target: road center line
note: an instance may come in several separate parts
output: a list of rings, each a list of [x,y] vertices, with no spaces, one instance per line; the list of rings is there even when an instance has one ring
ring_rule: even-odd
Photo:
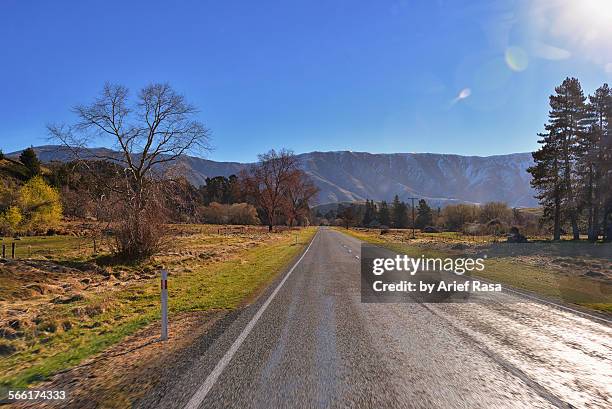
[[[198,408],[214,385],[216,381],[253,328],[268,306],[274,298],[293,271],[300,263],[314,242],[319,232],[318,229],[312,240],[302,255],[291,268],[269,297],[259,309],[239,335],[228,350],[202,384],[194,394],[184,408],[187,409],[194,409]]]

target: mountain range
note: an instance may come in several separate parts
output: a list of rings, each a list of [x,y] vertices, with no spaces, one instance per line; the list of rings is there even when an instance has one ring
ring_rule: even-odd
[[[315,152],[297,154],[302,168],[320,189],[318,204],[340,202],[363,201],[367,199],[391,201],[396,194],[403,200],[413,197],[426,199],[434,205],[442,205],[450,203],[482,203],[490,201],[502,201],[513,207],[537,207],[534,189],[530,186],[531,175],[525,170],[533,164],[531,153],[519,153],[482,157],[427,153],[401,153],[379,154],[347,151]],[[234,175],[251,164],[234,162],[218,162],[191,156],[185,156],[180,159],[181,171],[195,185],[203,185],[207,177]],[[49,145],[34,148],[42,162],[57,160],[64,161],[71,159],[71,154],[65,147]],[[106,148],[95,148],[87,150],[91,153],[118,154]]]

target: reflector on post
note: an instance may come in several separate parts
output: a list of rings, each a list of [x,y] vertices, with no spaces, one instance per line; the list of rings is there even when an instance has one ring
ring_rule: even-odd
[[[168,338],[168,293],[167,280],[168,274],[166,270],[162,270],[161,273],[161,340],[165,342]]]

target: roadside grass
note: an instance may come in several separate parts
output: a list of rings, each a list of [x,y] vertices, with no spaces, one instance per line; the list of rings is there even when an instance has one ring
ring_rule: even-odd
[[[482,234],[474,235],[461,232],[446,231],[426,233],[416,229],[414,240],[412,237],[412,230],[408,228],[406,229],[388,229],[387,233],[379,236],[386,238],[382,241],[389,241],[390,238],[402,237],[407,238],[414,242],[423,244],[429,242],[446,243],[481,244],[506,242],[506,234],[495,235],[491,234]],[[581,241],[575,241],[571,235],[562,235],[560,242],[567,246],[583,243],[587,238],[586,234],[580,236]],[[375,231],[380,231],[379,229],[369,228],[352,228],[348,230],[345,227],[333,227],[339,231],[371,234]],[[543,235],[526,235],[529,240],[535,242],[550,242],[550,237]]]
[[[485,262],[486,269],[481,272],[473,272],[472,275],[478,277],[505,284],[518,289],[524,290],[563,302],[606,313],[612,313],[612,285],[606,282],[569,274],[563,271],[534,266],[509,257],[488,258]],[[423,255],[429,258],[437,258],[456,257],[462,253],[443,250],[428,248],[426,244],[413,244],[402,242],[395,242],[388,238],[373,231],[366,231],[337,228],[339,231],[366,242],[387,248],[395,252],[417,257]],[[564,245],[573,247],[574,243],[567,241]],[[442,235],[440,239],[446,239],[449,235]]]
[[[40,236],[22,237],[17,240],[10,238],[2,238],[1,242],[5,247],[5,256],[10,259],[12,243],[15,242],[15,258],[26,258],[30,257],[35,258],[50,259],[85,258],[91,256],[93,252],[93,241],[87,238],[69,235],[56,235],[54,236]]]
[[[0,246],[5,245],[5,255],[9,260],[12,256],[11,252],[12,243],[15,243],[15,258],[20,259],[28,258],[39,259],[46,259],[56,261],[94,261],[101,257],[105,257],[109,254],[112,239],[108,237],[96,239],[96,253],[94,253],[93,238],[67,234],[59,234],[48,236],[24,236],[17,239],[9,237],[0,237]],[[218,234],[219,231],[240,229],[246,233],[255,233],[268,231],[266,226],[228,226],[193,224],[170,225],[165,226],[171,235],[178,232],[185,237],[173,237],[172,243],[163,243],[162,246],[167,250],[177,247],[177,244],[189,244],[198,239],[198,234],[207,234],[207,243],[219,243],[235,239],[236,235],[226,234]],[[65,222],[65,226],[75,225],[74,230],[79,230],[78,223]]]
[[[48,309],[36,318],[37,329],[20,340],[19,352],[0,358],[0,386],[13,387],[25,387],[45,379],[54,374],[78,364],[116,343],[137,330],[159,319],[159,278],[151,278],[131,282],[117,290],[88,293],[83,300],[67,304],[50,304]],[[275,234],[272,238],[263,239],[256,245],[239,249],[234,248],[234,253],[222,259],[214,258],[184,257],[178,253],[172,253],[162,257],[162,263],[170,271],[169,284],[169,302],[170,316],[187,311],[233,310],[250,298],[256,296],[309,241],[316,232],[314,227]],[[205,246],[217,249],[240,239],[230,236],[224,237],[208,236]],[[197,237],[178,237],[178,241],[184,244],[197,241]],[[61,248],[62,238],[55,238],[44,243],[55,243],[57,249]],[[69,238],[62,243],[74,244]]]

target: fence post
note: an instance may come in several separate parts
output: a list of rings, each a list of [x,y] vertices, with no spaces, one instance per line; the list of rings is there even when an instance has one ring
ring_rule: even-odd
[[[2,247],[2,257],[3,259],[6,258],[5,255],[5,245],[3,242]]]
[[[166,270],[162,270],[161,273],[161,341],[167,341],[168,337],[168,301],[167,278],[168,274]]]
[[[15,258],[15,254],[16,244],[15,242],[12,242],[11,251],[11,255],[13,260]]]

